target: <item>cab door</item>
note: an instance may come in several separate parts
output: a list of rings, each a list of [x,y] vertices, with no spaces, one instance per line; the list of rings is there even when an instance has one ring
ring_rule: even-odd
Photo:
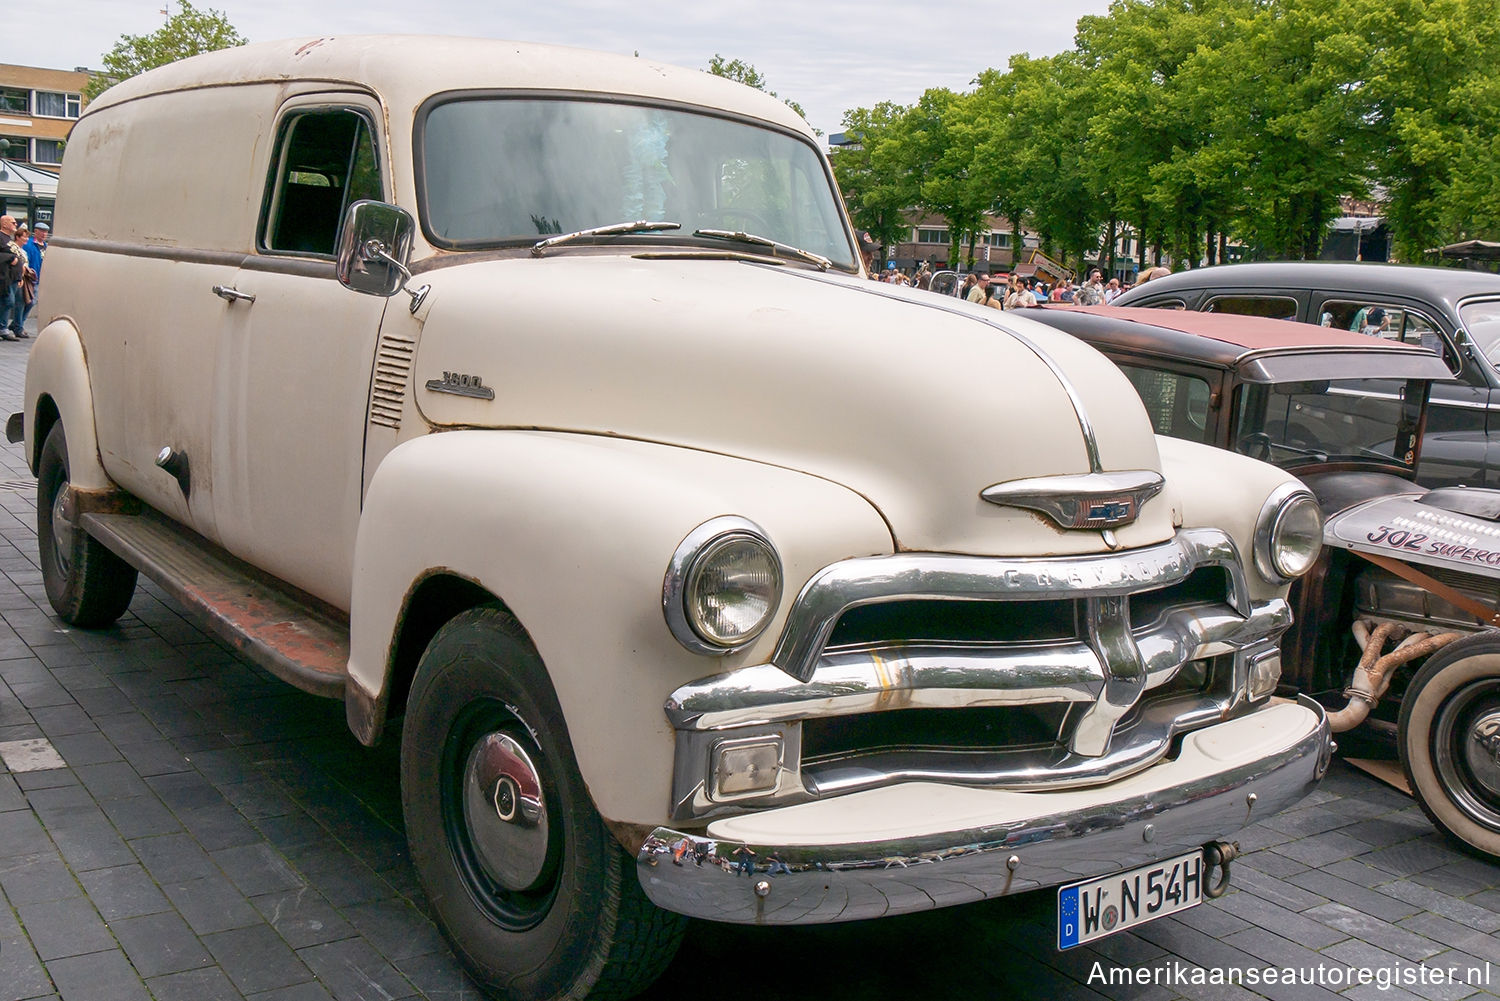
[[[389,177],[379,105],[365,94],[300,95],[281,106],[274,135],[255,255],[246,258],[234,281],[238,296],[220,333],[213,426],[214,517],[222,544],[244,560],[340,608],[348,608],[354,547],[363,487],[363,450],[372,364],[386,299],[355,294],[337,284],[333,260],[346,206],[362,198],[385,200]]]

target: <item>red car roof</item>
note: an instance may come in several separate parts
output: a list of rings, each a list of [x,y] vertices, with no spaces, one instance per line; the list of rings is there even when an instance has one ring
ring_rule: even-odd
[[[1373,340],[1387,348],[1425,349],[1384,338],[1372,338],[1367,335],[1292,321],[1224,313],[1198,312],[1165,308],[1049,305],[1047,309],[1058,309],[1153,325],[1183,333],[1209,338],[1250,351],[1266,349],[1335,347],[1342,348],[1369,348]]]

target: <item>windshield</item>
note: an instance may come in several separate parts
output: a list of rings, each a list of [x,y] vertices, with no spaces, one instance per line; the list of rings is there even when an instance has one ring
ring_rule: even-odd
[[[1459,314],[1464,327],[1477,348],[1492,365],[1500,366],[1500,299],[1466,303],[1460,307]]]
[[[436,244],[453,247],[491,246],[638,220],[676,222],[681,230],[631,235],[629,239],[682,241],[697,229],[744,231],[827,257],[838,267],[854,270],[856,259],[836,195],[820,156],[810,144],[789,134],[739,121],[676,110],[605,101],[479,97],[447,101],[430,109],[420,134],[423,224]]]
[[[1379,460],[1414,470],[1418,461],[1416,432],[1431,383],[1425,380],[1326,380],[1268,385],[1246,384],[1238,389],[1235,450],[1288,468],[1315,463]]]

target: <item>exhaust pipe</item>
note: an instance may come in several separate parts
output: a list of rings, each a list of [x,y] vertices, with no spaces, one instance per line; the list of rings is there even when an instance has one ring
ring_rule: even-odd
[[[1327,714],[1331,731],[1337,733],[1348,731],[1364,722],[1388,689],[1395,669],[1404,664],[1434,652],[1465,635],[1458,632],[1435,633],[1424,631],[1410,632],[1399,624],[1388,622],[1377,625],[1367,620],[1354,622],[1352,629],[1355,640],[1363,651],[1350,685],[1343,694],[1349,700],[1344,708]],[[1395,648],[1382,656],[1385,645],[1393,636],[1401,640]]]

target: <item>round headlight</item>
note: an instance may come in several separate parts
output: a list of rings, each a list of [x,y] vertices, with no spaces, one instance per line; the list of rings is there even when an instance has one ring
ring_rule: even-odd
[[[1301,484],[1285,484],[1272,493],[1263,508],[1257,526],[1255,544],[1255,563],[1262,576],[1273,583],[1285,583],[1308,572],[1316,561],[1323,545],[1323,517],[1316,499]]]
[[[766,628],[779,606],[782,587],[781,564],[777,553],[760,528],[744,519],[727,517],[710,520],[690,534],[674,555],[663,585],[663,604],[668,624],[679,641],[696,652],[721,654],[746,645]]]

